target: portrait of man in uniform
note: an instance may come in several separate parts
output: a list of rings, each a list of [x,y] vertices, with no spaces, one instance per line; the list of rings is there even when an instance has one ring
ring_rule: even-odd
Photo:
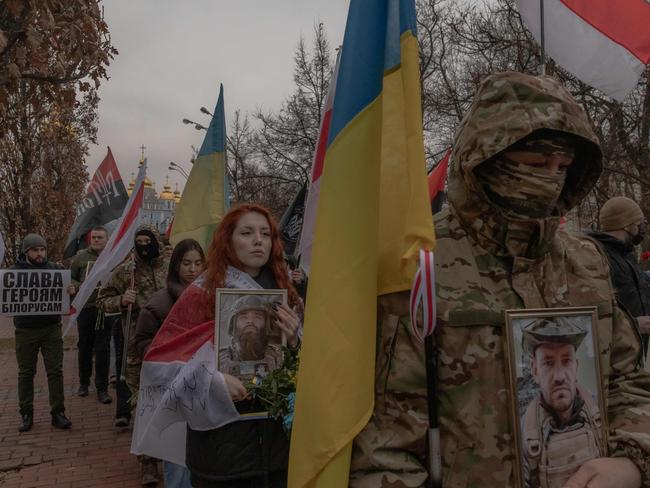
[[[219,320],[215,323],[215,338],[218,342],[217,347],[217,367],[219,371],[238,377],[241,381],[251,381],[261,370],[266,374],[280,367],[283,363],[282,336],[273,324],[274,312],[274,304],[284,301],[284,296],[280,293],[245,293],[241,290],[229,290],[218,293],[217,303]]]
[[[601,394],[597,389],[597,362],[594,357],[595,345],[588,347],[587,340],[591,340],[589,314],[578,317],[562,315],[551,315],[511,321],[521,327],[512,334],[513,342],[518,342],[513,358],[519,358],[516,365],[516,405],[520,422],[519,442],[522,483],[525,488],[562,488],[565,483],[585,462],[605,455],[605,445],[603,433]]]

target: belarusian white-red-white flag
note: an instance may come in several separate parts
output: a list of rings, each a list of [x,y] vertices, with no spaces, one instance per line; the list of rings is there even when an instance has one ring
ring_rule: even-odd
[[[133,247],[136,230],[140,222],[140,211],[143,205],[144,185],[147,163],[145,159],[139,170],[135,185],[120,219],[112,235],[77,292],[70,308],[70,317],[63,335],[67,333],[70,327],[76,320],[78,314],[86,303],[98,284],[108,282],[114,269],[125,259]]]
[[[141,369],[138,399],[131,448],[133,454],[146,455],[185,466],[187,426],[194,430],[210,430],[241,419],[230,397],[223,375],[217,371],[214,344],[215,321],[213,309],[205,305],[204,277],[202,275],[186,288],[169,313],[145,354]],[[226,271],[225,287],[236,289],[261,289],[260,285],[245,273],[230,267]]]
[[[313,160],[310,187],[309,185],[304,212],[301,233],[299,243],[297,249],[294,254],[300,257],[300,266],[308,276],[311,265],[311,255],[315,229],[317,206],[320,193],[320,180],[323,170],[329,132],[332,110],[338,74],[340,55],[340,49],[331,79],[320,126],[319,135]]]
[[[650,0],[544,0],[544,46],[549,56],[565,69],[585,83],[597,88],[620,102],[636,87],[639,78],[650,61]],[[517,0],[519,11],[527,26],[539,42],[541,30],[540,0]]]

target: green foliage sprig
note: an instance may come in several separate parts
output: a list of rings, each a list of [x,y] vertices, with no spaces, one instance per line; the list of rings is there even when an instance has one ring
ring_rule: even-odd
[[[295,392],[296,388],[296,376],[299,362],[297,354],[292,353],[288,348],[283,347],[283,363],[281,367],[271,372],[263,379],[256,378],[251,382],[246,384],[247,391],[251,398],[260,402],[271,417],[280,418],[292,412],[289,402],[289,395]]]

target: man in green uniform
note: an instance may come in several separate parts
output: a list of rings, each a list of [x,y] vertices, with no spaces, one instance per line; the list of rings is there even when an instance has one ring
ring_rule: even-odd
[[[271,329],[270,305],[257,296],[250,295],[239,298],[232,305],[228,323],[228,333],[232,340],[230,344],[219,348],[219,370],[242,379],[252,379],[261,365],[266,365],[266,371],[270,372],[280,367],[283,362],[283,352],[280,344],[275,344],[269,341]]]
[[[93,367],[93,354],[95,358],[95,384],[98,401],[105,404],[111,403],[112,399],[108,393],[108,378],[110,362],[110,342],[111,332],[110,323],[105,324],[104,313],[99,310],[96,303],[97,290],[95,290],[89,298],[77,318],[78,338],[78,345],[79,388],[77,394],[83,397],[87,396]],[[90,246],[78,252],[72,260],[70,267],[72,283],[78,288],[83,282],[92,265],[96,261],[106,245],[108,238],[108,232],[103,226],[93,228],[90,232]]]
[[[523,348],[530,357],[531,373],[540,389],[524,412],[522,426],[522,439],[524,483],[527,488],[562,488],[570,477],[587,461],[604,455],[605,451],[602,441],[600,408],[594,396],[578,383],[578,367],[577,351],[588,332],[565,317],[536,319],[523,329]]]
[[[438,420],[440,429],[443,482],[444,487],[495,488],[515,486],[515,420],[510,413],[505,360],[505,310],[596,305],[602,391],[607,393],[608,455],[585,462],[565,485],[570,488],[591,486],[625,488],[650,487],[650,376],[642,370],[640,335],[628,316],[617,307],[605,257],[592,240],[568,235],[558,229],[561,218],[590,192],[602,171],[602,153],[584,110],[556,79],[510,72],[491,75],[483,81],[455,137],[448,181],[449,207],[435,216],[436,250],[437,326],[435,331]],[[424,460],[428,416],[423,345],[409,334],[408,296],[408,292],[380,297],[374,412],[368,424],[354,441],[350,486],[355,487],[423,487],[429,475]]]
[[[97,305],[106,313],[122,312],[122,327],[124,339],[127,343],[126,369],[124,373],[126,386],[123,381],[118,381],[115,427],[128,427],[131,417],[131,409],[135,408],[139,386],[139,379],[142,360],[135,345],[135,327],[140,309],[156,291],[166,286],[166,280],[169,262],[160,255],[160,237],[155,227],[144,224],[136,230],[134,246],[135,257],[132,263],[130,259],[117,267],[109,283],[98,292]],[[142,485],[153,485],[158,483],[157,460],[144,456],[140,456]],[[127,319],[129,304],[132,310],[129,324]]]

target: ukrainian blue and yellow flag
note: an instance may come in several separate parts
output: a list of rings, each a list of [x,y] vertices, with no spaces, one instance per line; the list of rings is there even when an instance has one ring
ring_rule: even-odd
[[[218,98],[212,118],[199,153],[192,167],[179,204],[177,205],[170,239],[173,245],[186,238],[192,238],[198,241],[206,252],[211,242],[215,230],[229,207],[229,193],[226,154],[226,131],[223,92],[223,85],[221,85]]]
[[[295,418],[292,435],[289,474],[289,487],[348,487],[351,445],[354,438],[367,423],[373,410],[377,295],[410,289],[419,249],[431,249],[435,246],[424,155],[415,8],[413,0],[351,0],[343,46],[318,207],[300,367],[298,378]]]

